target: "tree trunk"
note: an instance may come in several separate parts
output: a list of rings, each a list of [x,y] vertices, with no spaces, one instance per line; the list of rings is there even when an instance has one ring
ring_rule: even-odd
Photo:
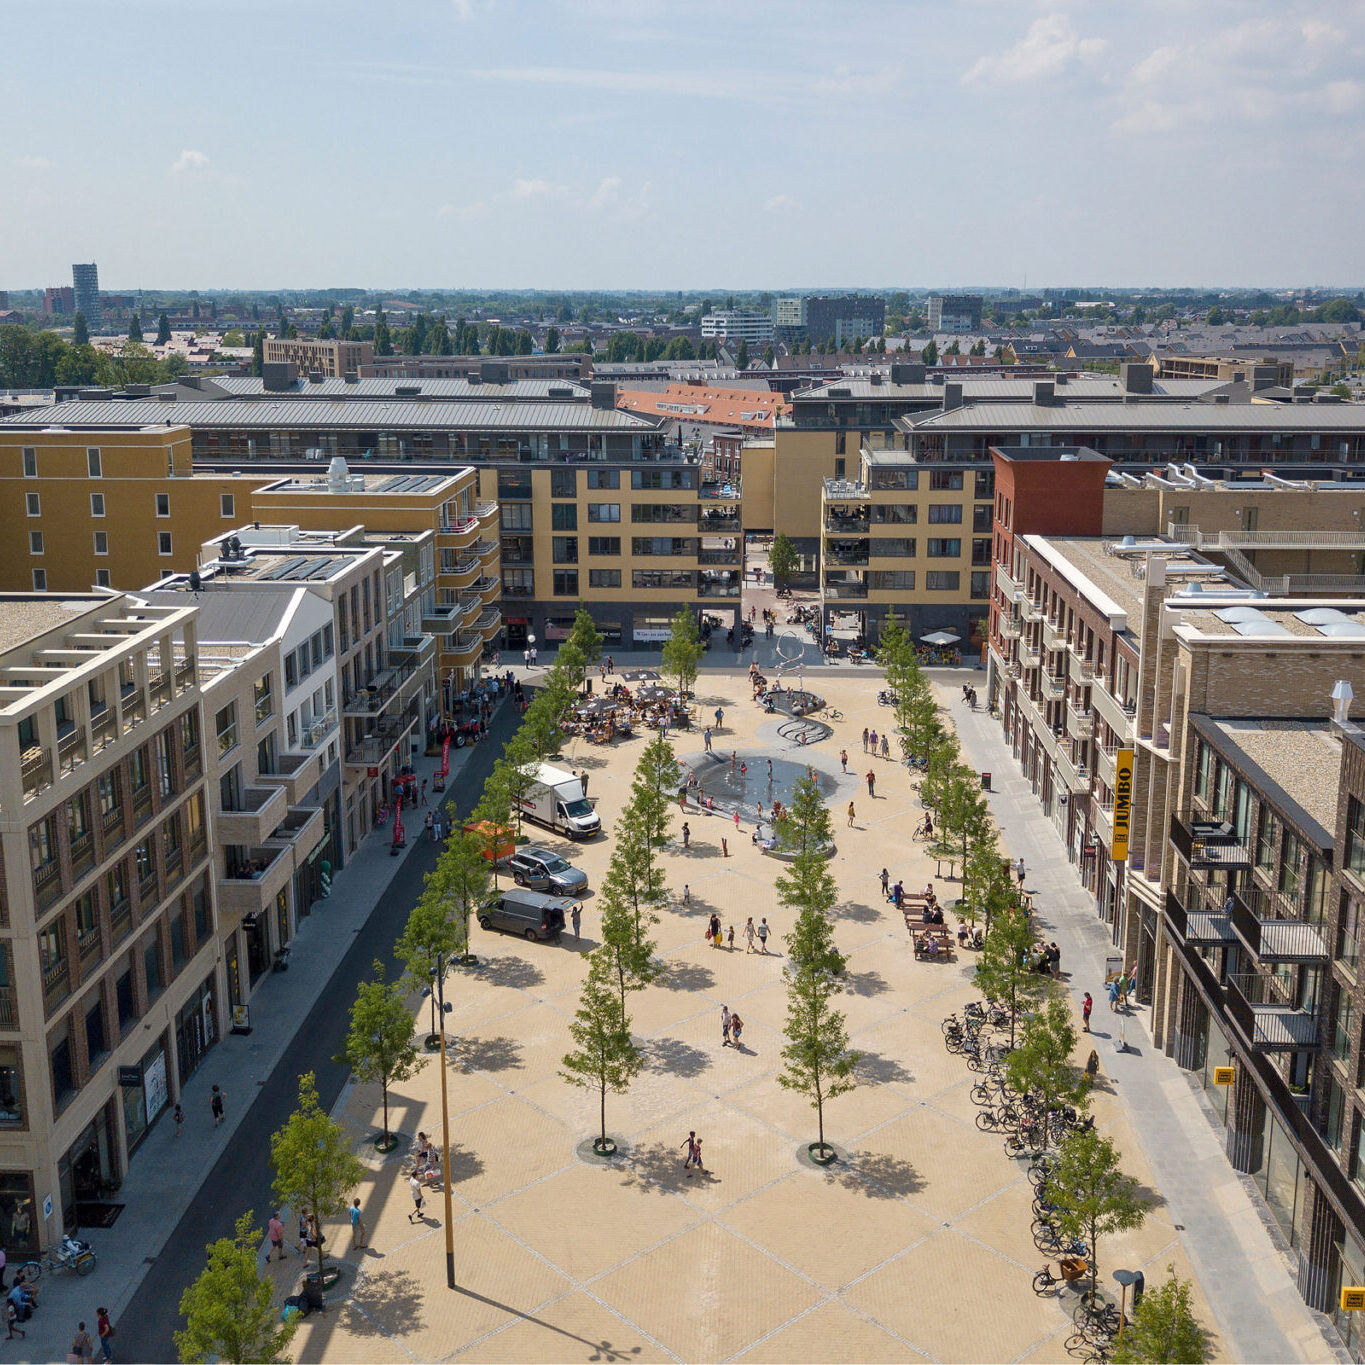
[[[604,1149],[607,1142],[607,1137],[605,1127],[605,1102],[606,1086],[604,1082],[600,1089],[600,1112],[601,1144]]]
[[[381,1085],[383,1104],[383,1133],[382,1138],[384,1146],[387,1146],[389,1136],[388,1119],[387,1086],[387,1079],[382,1079]]]

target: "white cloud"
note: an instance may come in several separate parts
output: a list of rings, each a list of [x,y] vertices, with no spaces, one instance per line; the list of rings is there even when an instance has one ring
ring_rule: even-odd
[[[13,163],[16,168],[29,171],[41,171],[53,169],[55,163],[46,157],[35,155],[22,155],[14,158]]]
[[[1057,77],[1073,64],[1093,62],[1108,46],[1104,39],[1079,37],[1066,13],[1054,12],[1035,19],[1028,31],[1014,46],[994,55],[982,57],[969,68],[961,79],[968,84],[988,84],[992,82],[1023,82]]]
[[[613,175],[603,178],[589,201],[590,207],[599,210],[614,207],[620,200],[621,177]]]
[[[799,202],[793,197],[784,193],[779,193],[766,199],[763,204],[764,211],[771,213],[791,212],[799,209]]]
[[[437,210],[438,217],[461,221],[473,221],[486,217],[489,212],[489,206],[486,201],[479,200],[462,204],[446,203],[441,205]]]
[[[205,170],[209,165],[209,158],[201,152],[193,149],[184,149],[171,167],[172,173],[181,173]]]
[[[1365,102],[1365,83],[1351,78],[1329,82],[1324,89],[1324,95],[1329,109],[1335,114],[1346,114],[1360,108]]]
[[[566,187],[555,184],[542,178],[515,179],[511,193],[514,198],[523,199],[552,198],[566,193]]]

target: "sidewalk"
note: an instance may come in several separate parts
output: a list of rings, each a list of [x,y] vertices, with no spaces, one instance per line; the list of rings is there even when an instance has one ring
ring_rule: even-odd
[[[1145,1008],[1126,1013],[1127,1051],[1119,1052],[1108,1034],[1110,1017],[1101,985],[1105,955],[1113,951],[1110,934],[1068,860],[1065,847],[1014,760],[999,724],[985,710],[967,711],[960,702],[961,684],[981,677],[969,670],[937,671],[931,676],[958,734],[967,766],[992,773],[993,789],[988,798],[1001,831],[1003,848],[1013,860],[1023,856],[1040,923],[1060,946],[1065,982],[1079,1010],[1081,996],[1088,987],[1096,1002],[1093,1025],[1105,1071],[1113,1078],[1151,1163],[1158,1188],[1183,1239],[1198,1278],[1217,1314],[1217,1326],[1232,1359],[1250,1362],[1316,1361],[1333,1358],[1340,1350],[1336,1341],[1325,1339],[1324,1323],[1300,1298],[1284,1259],[1263,1223],[1260,1210],[1229,1163],[1182,1070],[1152,1044]]]
[[[126,1206],[113,1228],[80,1233],[93,1244],[100,1263],[92,1276],[44,1275],[40,1310],[26,1325],[28,1338],[14,1343],[19,1361],[64,1360],[79,1321],[84,1320],[93,1335],[96,1306],[107,1306],[117,1327],[121,1314],[250,1109],[259,1090],[281,1059],[378,901],[408,857],[425,839],[421,807],[406,814],[407,849],[397,857],[390,855],[391,824],[374,830],[333,880],[331,896],[317,903],[292,940],[288,972],[267,974],[250,998],[251,1034],[223,1036],[182,1090],[181,1101],[186,1117],[183,1136],[177,1138],[169,1104],[133,1158],[118,1197]],[[451,795],[475,746],[451,750],[451,771],[445,795]],[[226,1099],[226,1117],[220,1128],[213,1128],[209,1098],[213,1084],[220,1086]],[[441,759],[420,757],[413,763],[419,778],[434,776]],[[263,1228],[267,1213],[255,1210]]]

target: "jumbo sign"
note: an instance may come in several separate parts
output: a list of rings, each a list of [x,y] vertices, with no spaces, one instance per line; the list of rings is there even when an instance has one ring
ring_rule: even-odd
[[[1113,829],[1111,859],[1115,862],[1125,862],[1127,858],[1131,824],[1133,785],[1134,752],[1130,747],[1117,750],[1115,757],[1116,772],[1114,786]]]

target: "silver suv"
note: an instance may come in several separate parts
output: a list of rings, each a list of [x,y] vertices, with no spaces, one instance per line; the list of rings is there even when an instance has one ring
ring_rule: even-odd
[[[536,846],[529,846],[517,852],[509,859],[508,866],[517,885],[561,895],[584,895],[588,889],[588,878],[585,872],[573,866],[551,850]]]

